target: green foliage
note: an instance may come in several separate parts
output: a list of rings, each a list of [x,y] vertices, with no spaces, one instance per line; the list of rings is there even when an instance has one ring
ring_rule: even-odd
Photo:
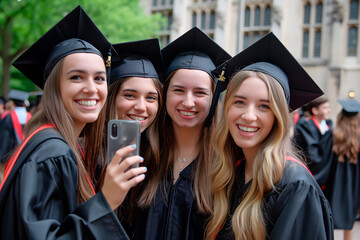
[[[6,34],[12,34],[12,41],[10,50],[10,54],[14,55],[19,49],[26,49],[54,25],[63,17],[78,5],[80,4],[105,35],[111,43],[115,43],[156,37],[158,32],[165,21],[160,15],[146,15],[144,11],[139,5],[139,0],[41,0],[0,0],[0,32],[3,31],[6,24],[10,22],[10,27]],[[13,67],[11,67],[11,88],[15,88],[29,91],[36,90],[35,86]],[[2,38],[0,38],[0,52],[2,52]]]

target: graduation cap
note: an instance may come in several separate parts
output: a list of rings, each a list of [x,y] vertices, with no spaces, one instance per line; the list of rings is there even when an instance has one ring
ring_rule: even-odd
[[[114,55],[112,59],[112,66],[111,71],[110,84],[114,82],[120,78],[127,77],[137,77],[152,78],[156,78],[162,81],[163,79],[163,65],[162,58],[160,50],[159,42],[157,38],[143,40],[130,42],[115,44],[113,46],[118,55]]]
[[[222,87],[218,85],[223,85],[212,73],[213,69],[231,57],[227,52],[208,36],[198,28],[194,27],[184,34],[172,42],[161,51],[162,52],[165,69],[167,69],[166,78],[168,77],[170,73],[178,69],[192,69],[201,70],[207,72],[214,80],[216,84],[216,89],[212,101],[210,110],[205,122],[205,127],[210,127],[218,100]]]
[[[198,28],[194,27],[172,42],[167,46],[161,50],[162,56],[163,56],[164,66],[167,70],[166,75],[167,78],[172,71],[179,69],[192,69],[201,70],[207,72],[211,76],[213,76],[211,72],[214,68],[225,61],[231,57],[227,52],[208,36]]]
[[[11,89],[8,95],[8,97],[9,99],[19,101],[23,101],[23,102],[29,98],[30,93],[18,90]]]
[[[356,99],[352,98],[351,99],[343,100],[338,100],[338,101],[341,105],[343,109],[342,110],[343,114],[346,116],[351,117],[357,115],[358,112],[360,112],[360,104]]]
[[[60,21],[39,39],[18,58],[13,64],[17,69],[42,89],[48,77],[56,63],[66,56],[73,53],[92,53],[97,54],[106,59],[107,57],[107,67],[111,66],[109,57],[111,54],[111,45],[95,24],[81,7],[82,6],[78,6]]]
[[[233,75],[240,70],[257,71],[268,74],[273,77],[279,82],[283,89],[291,111],[300,107],[323,94],[322,90],[317,85],[298,62],[274,34],[271,32],[265,36],[214,70],[213,73],[226,82],[224,86],[227,85]]]

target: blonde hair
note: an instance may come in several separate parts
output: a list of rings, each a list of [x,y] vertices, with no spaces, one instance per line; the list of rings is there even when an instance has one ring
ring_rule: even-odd
[[[290,136],[291,121],[288,110],[288,107],[282,87],[275,79],[268,75],[263,73],[250,71],[240,71],[233,76],[228,86],[224,101],[224,113],[211,138],[217,140],[212,142],[217,153],[211,173],[212,184],[212,190],[214,193],[214,200],[213,215],[206,228],[206,239],[213,239],[225,222],[226,219],[229,215],[229,201],[235,177],[235,161],[243,156],[241,149],[236,145],[229,132],[229,128],[227,122],[227,113],[235,95],[244,80],[253,76],[260,78],[267,86],[269,93],[269,97],[270,107],[275,117],[274,125],[268,136],[264,140],[255,158],[253,165],[253,178],[251,186],[244,194],[241,202],[237,207],[232,217],[232,228],[235,234],[236,239],[266,239],[266,228],[263,213],[263,199],[265,194],[275,188],[275,184],[281,179],[285,165],[286,154],[292,151]]]
[[[36,129],[44,124],[51,123],[55,125],[58,132],[62,136],[73,152],[76,158],[78,170],[78,179],[77,194],[78,204],[91,198],[94,194],[88,181],[89,174],[88,173],[86,164],[84,162],[77,144],[77,137],[74,135],[73,120],[69,113],[66,110],[59,91],[60,87],[60,78],[64,60],[64,57],[56,64],[45,83],[42,99],[40,103],[42,105],[39,111],[31,118],[26,126],[25,133],[26,137]],[[98,129],[101,133],[104,119],[104,111],[101,111],[97,120],[93,123],[87,123],[82,133],[86,132],[90,134],[90,129]],[[85,146],[92,146],[93,149],[92,154],[99,154],[99,150],[101,146],[101,140],[102,134],[96,138],[86,136],[85,142]],[[92,160],[87,164],[92,165],[96,165],[97,161]],[[88,154],[86,156],[92,155]]]
[[[333,131],[333,147],[332,149],[337,156],[339,162],[344,162],[346,157],[351,164],[356,164],[359,151],[360,151],[359,130],[360,125],[359,122],[358,114],[351,117],[344,115],[342,111],[337,115],[337,122],[335,127]]]

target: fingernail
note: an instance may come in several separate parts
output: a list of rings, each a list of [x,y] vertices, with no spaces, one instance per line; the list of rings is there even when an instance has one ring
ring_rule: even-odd
[[[147,171],[147,167],[143,167],[145,171]]]
[[[136,144],[134,144],[130,146],[132,147],[130,148],[135,148],[136,146]]]
[[[144,158],[143,157],[139,157],[141,158],[141,162],[145,161],[144,160]]]
[[[142,177],[145,178],[145,174],[141,174]]]

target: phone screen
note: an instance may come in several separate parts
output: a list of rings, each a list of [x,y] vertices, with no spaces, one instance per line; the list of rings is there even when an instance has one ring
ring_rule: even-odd
[[[141,135],[140,128],[140,124],[138,121],[126,120],[110,120],[108,124],[108,133],[107,142],[108,140],[107,148],[108,162],[110,162],[117,150],[126,146],[136,144],[136,149],[132,152],[126,155],[124,158],[135,155],[139,155],[140,147],[140,139]],[[136,164],[131,167],[138,167],[139,164]]]

